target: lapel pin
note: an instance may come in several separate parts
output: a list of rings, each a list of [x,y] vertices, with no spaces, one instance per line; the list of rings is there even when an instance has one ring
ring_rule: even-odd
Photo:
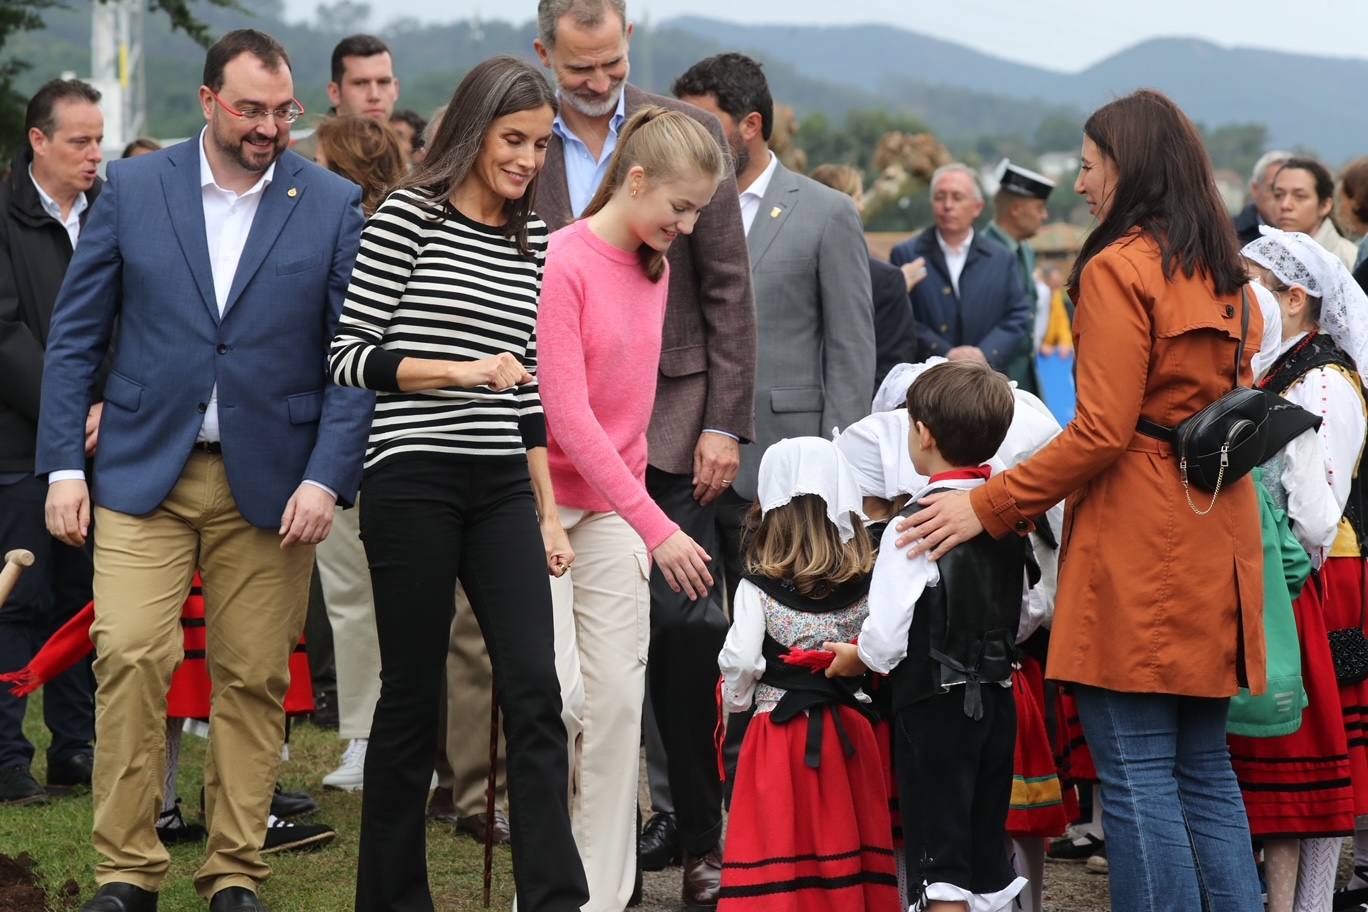
[[[287,192],[287,196],[290,198],[294,198],[298,195],[298,191],[296,187],[291,187]]]
[[[773,219],[777,219],[781,215],[783,210],[782,207],[776,206],[771,209],[770,216]]]

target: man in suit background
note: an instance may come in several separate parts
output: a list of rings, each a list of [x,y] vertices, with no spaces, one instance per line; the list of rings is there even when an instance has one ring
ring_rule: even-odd
[[[960,162],[940,166],[932,175],[930,187],[935,225],[893,248],[890,259],[894,265],[910,264],[919,270],[910,293],[921,346],[918,357],[942,356],[951,360],[964,359],[978,360],[1001,372],[1024,345],[1032,327],[1033,302],[1022,285],[1016,261],[1008,250],[977,235],[972,227],[984,208],[984,198],[973,170]]]
[[[98,90],[78,80],[52,80],[35,92],[26,109],[27,141],[15,158],[8,181],[0,185],[0,556],[14,548],[31,549],[37,558],[0,609],[0,668],[11,670],[26,666],[52,633],[90,601],[92,565],[88,550],[63,544],[48,533],[44,520],[45,480],[35,475],[34,464],[43,362],[54,302],[80,234],[102,185],[95,171],[102,157],[103,120]],[[53,679],[45,688],[44,720],[53,737],[47,753],[47,785],[53,789],[90,784],[94,727],[93,680],[88,659]],[[22,732],[26,700],[0,690],[0,804],[41,803],[46,793],[29,770],[35,749]],[[82,424],[93,431],[98,424],[101,404],[96,400]],[[91,433],[86,449],[96,443]]]
[[[1263,154],[1256,162],[1252,170],[1248,193],[1249,201],[1233,220],[1241,247],[1261,237],[1260,226],[1265,224],[1273,226],[1278,225],[1278,207],[1273,192],[1273,182],[1280,167],[1293,157],[1292,153],[1280,150],[1272,150]]]
[[[673,83],[675,96],[718,117],[735,160],[757,314],[756,433],[752,443],[742,448],[742,463],[733,486],[717,500],[727,589],[733,592],[741,576],[741,530],[745,514],[757,497],[758,466],[766,448],[786,437],[829,435],[834,428],[844,428],[869,414],[876,358],[868,251],[856,205],[849,197],[784,167],[767,146],[773,127],[773,101],[765,76],[758,62],[740,53],[723,53],[697,63]]]
[[[984,236],[1005,248],[1012,254],[1032,308],[1032,327],[1022,347],[1008,363],[1005,373],[1022,388],[1032,393],[1039,393],[1039,383],[1035,366],[1037,326],[1043,336],[1042,308],[1035,275],[1036,253],[1028,241],[1037,235],[1048,216],[1046,202],[1055,185],[1049,178],[1004,159],[999,167],[999,188],[994,197],[994,218],[984,231]]]
[[[101,530],[95,548],[97,720],[93,841],[103,858],[96,871],[100,889],[82,912],[152,911],[170,860],[153,830],[163,779],[165,693],[181,652],[180,613],[197,566],[202,572],[213,710],[205,786],[209,857],[194,878],[212,912],[256,912],[265,908],[255,894],[270,872],[260,854],[284,732],[283,697],[289,681],[288,660],[303,626],[314,547],[330,530],[335,502],[350,503],[357,489],[373,400],[368,392],[335,388],[325,376],[325,356],[350,275],[362,223],[357,187],[287,151],[290,125],[299,115],[287,54],[270,35],[242,29],[225,35],[207,54],[199,100],[208,125],[197,137],[165,151],[114,164],[77,249],[55,308],[44,372],[36,470],[48,476],[47,523],[51,533],[74,547],[84,544],[93,517]],[[120,323],[100,424],[92,495],[84,476],[84,423],[97,367],[108,350],[115,319]]]
[[[716,497],[734,481],[740,462],[740,445],[754,436],[755,314],[735,178],[727,177],[701,213],[692,235],[679,237],[669,248],[670,283],[657,390],[648,436],[647,490],[660,507],[711,555],[721,554],[714,517]],[[588,203],[604,177],[621,125],[638,107],[657,105],[694,115],[726,148],[717,119],[681,102],[646,93],[628,82],[630,29],[624,0],[539,0],[536,51],[555,79],[561,104],[537,190],[536,211],[554,231],[574,220]],[[657,570],[651,576],[652,607],[648,694],[669,759],[669,778],[678,824],[677,844],[684,859],[682,898],[694,905],[715,905],[720,882],[721,784],[710,742],[716,719],[716,658],[730,626],[717,592],[695,602],[669,588]],[[584,859],[592,886],[594,860]]]

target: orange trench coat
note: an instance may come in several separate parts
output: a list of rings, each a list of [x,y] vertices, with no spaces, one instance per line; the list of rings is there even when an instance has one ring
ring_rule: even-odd
[[[1139,416],[1170,428],[1230,390],[1241,318],[1240,294],[1218,298],[1209,280],[1176,272],[1172,282],[1164,279],[1158,245],[1134,231],[1098,253],[1083,270],[1075,318],[1077,405],[1075,420],[1033,458],[997,476],[973,492],[971,503],[987,531],[997,537],[1031,530],[1031,519],[1067,497],[1056,605],[1047,670],[1048,678],[1126,692],[1225,697],[1247,683],[1256,694],[1264,689],[1265,661],[1260,523],[1254,481],[1248,476],[1223,489],[1209,515],[1199,516],[1188,506],[1171,446],[1135,432]],[[1250,359],[1259,346],[1263,320],[1253,295],[1240,382],[1251,383]],[[1212,495],[1193,487],[1192,500],[1204,510]]]

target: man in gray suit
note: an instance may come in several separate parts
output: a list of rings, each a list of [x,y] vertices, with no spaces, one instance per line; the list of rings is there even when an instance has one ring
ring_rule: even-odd
[[[727,588],[734,591],[741,574],[741,525],[746,512],[757,496],[758,467],[765,449],[783,437],[830,436],[834,427],[843,429],[868,414],[873,391],[876,357],[868,251],[857,210],[849,197],[784,167],[766,145],[773,127],[773,101],[764,75],[758,62],[740,53],[723,53],[697,63],[673,84],[674,95],[719,117],[734,155],[757,311],[756,433],[752,443],[742,448],[741,465],[732,488],[717,499]]]

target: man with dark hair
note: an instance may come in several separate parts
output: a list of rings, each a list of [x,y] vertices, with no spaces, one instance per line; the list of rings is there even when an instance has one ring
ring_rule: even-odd
[[[38,559],[0,609],[0,671],[14,671],[26,665],[56,629],[84,607],[91,597],[91,561],[87,550],[66,545],[49,534],[42,518],[46,484],[33,473],[43,361],[53,306],[92,202],[98,196],[103,126],[99,91],[77,80],[52,80],[31,98],[26,111],[27,143],[15,157],[8,180],[0,185],[0,555],[16,547],[32,550]],[[88,660],[50,681],[45,692],[44,720],[53,737],[47,753],[47,784],[54,789],[90,784],[94,727],[93,681]],[[29,770],[35,749],[22,732],[26,701],[0,688],[0,804],[42,803],[46,794]],[[101,407],[98,395],[80,425],[93,431],[85,443],[92,448]]]
[[[99,526],[93,587],[99,610],[91,630],[98,684],[93,843],[103,857],[95,875],[101,889],[82,912],[152,912],[171,861],[153,826],[163,785],[165,694],[182,651],[180,613],[197,568],[201,570],[212,706],[204,791],[210,855],[194,879],[211,912],[262,912],[256,890],[270,873],[260,854],[282,746],[289,661],[303,627],[314,545],[329,534],[336,503],[350,504],[357,489],[374,396],[333,386],[323,369],[364,222],[358,187],[288,152],[289,126],[300,116],[287,56],[277,41],[260,31],[229,32],[208,53],[198,98],[207,126],[193,139],[161,152],[111,163],[104,191],[91,212],[53,312],[43,376],[35,471],[47,477],[46,527],[73,548],[85,545],[92,521]],[[84,423],[99,365],[110,355],[91,493],[86,481]]]
[[[1039,383],[1035,364],[1037,335],[1043,335],[1044,326],[1040,325],[1041,309],[1035,274],[1036,254],[1028,241],[1037,235],[1048,216],[1047,200],[1055,185],[1053,180],[1004,159],[999,166],[999,187],[994,199],[994,219],[984,231],[985,237],[1008,250],[1015,260],[1022,285],[1032,306],[1033,325],[1017,354],[1007,362],[1003,372],[1030,393],[1039,393]]]
[[[648,434],[647,488],[653,500],[711,555],[722,554],[715,523],[716,498],[733,482],[740,463],[740,443],[754,437],[755,313],[736,181],[729,175],[700,215],[692,235],[678,237],[669,249],[670,285],[655,401]],[[623,122],[643,106],[658,105],[696,117],[722,145],[726,141],[715,117],[673,99],[650,95],[628,82],[631,29],[623,0],[539,0],[536,52],[557,83],[560,106],[537,191],[536,210],[554,231],[580,215],[604,179]],[[703,749],[715,724],[716,659],[730,623],[717,592],[695,601],[670,589],[657,569],[651,573],[650,689],[669,693],[668,717],[659,720],[666,733],[669,751],[683,859],[683,900],[690,905],[715,905],[720,881],[721,785],[715,760]],[[620,838],[617,820],[594,820],[594,804],[581,794],[575,834],[592,834],[584,861],[595,909],[623,908],[631,895],[636,840]],[[567,723],[573,741],[578,723],[572,701],[567,701]],[[621,770],[596,770],[597,782],[623,774]],[[562,677],[563,693],[574,695],[578,683]]]
[[[742,448],[740,467],[731,486],[717,498],[719,554],[714,552],[714,573],[724,568],[728,594],[734,592],[742,574],[742,526],[756,496],[759,462],[766,448],[786,437],[828,436],[834,428],[845,428],[869,413],[877,358],[868,252],[859,215],[850,197],[785,168],[767,145],[773,129],[773,102],[765,75],[756,60],[738,53],[723,53],[697,63],[675,81],[672,90],[678,98],[718,117],[735,161],[740,204],[756,304],[758,345],[754,405],[756,431],[752,443]],[[676,762],[672,752],[687,750],[698,755],[698,763],[713,752],[711,740],[694,731],[691,740],[664,738],[672,769]],[[672,682],[652,669],[656,720],[668,732]],[[658,626],[667,642],[680,634],[664,622]],[[728,740],[736,745],[743,722],[739,718]]]
[[[332,114],[364,116],[386,122],[390,120],[399,96],[399,80],[394,74],[393,59],[388,45],[378,37],[366,34],[355,34],[342,39],[333,49],[330,61],[330,79],[327,89]],[[293,151],[311,160],[316,157],[317,146],[315,137],[311,135],[294,143]]]

